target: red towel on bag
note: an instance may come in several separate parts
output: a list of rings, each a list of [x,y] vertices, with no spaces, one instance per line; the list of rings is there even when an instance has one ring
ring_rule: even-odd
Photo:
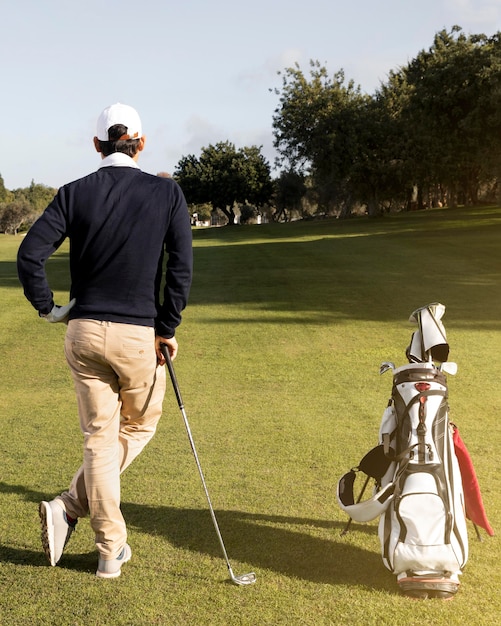
[[[460,469],[465,501],[466,517],[476,525],[484,529],[489,536],[493,536],[494,532],[487,518],[483,503],[479,485],[473,463],[466,447],[459,434],[458,428],[454,425],[453,440],[455,451]]]

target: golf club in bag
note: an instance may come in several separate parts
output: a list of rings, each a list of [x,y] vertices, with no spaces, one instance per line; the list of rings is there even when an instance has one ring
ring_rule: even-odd
[[[406,351],[409,364],[399,367],[388,361],[381,365],[380,374],[391,371],[393,375],[392,393],[382,417],[379,433],[379,444],[364,456],[359,464],[338,481],[337,497],[340,507],[356,522],[366,522],[379,517],[379,534],[383,564],[396,575],[399,588],[406,595],[416,598],[452,598],[458,589],[460,576],[468,557],[467,517],[493,534],[483,510],[478,483],[472,488],[475,479],[472,463],[465,463],[466,450],[463,445],[462,455],[458,455],[460,441],[458,429],[449,419],[447,374],[456,374],[457,365],[448,361],[449,347],[441,320],[446,307],[437,302],[413,311],[409,319],[418,326]],[[375,480],[373,496],[362,503],[361,496],[368,482],[367,478],[359,498],[355,500],[353,486],[359,470]],[[343,533],[349,529],[349,521]]]
[[[208,491],[205,480],[192,435],[187,416],[172,362],[167,344],[162,344],[161,349],[165,359],[172,383],[180,411],[181,411],[192,451],[194,456],[207,500],[212,520],[227,566],[231,581],[235,584],[241,586],[250,585],[256,582],[256,576],[253,572],[236,576],[234,575],[227,553]]]

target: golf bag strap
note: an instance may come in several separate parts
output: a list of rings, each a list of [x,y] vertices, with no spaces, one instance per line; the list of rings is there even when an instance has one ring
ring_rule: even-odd
[[[399,423],[401,423],[403,419],[408,418],[410,409],[413,405],[419,402],[420,398],[424,396],[428,397],[435,396],[441,396],[447,399],[447,391],[437,390],[427,390],[420,393],[413,397],[410,402],[406,405],[403,414],[399,418]]]
[[[390,461],[395,462],[399,462],[409,454],[418,444],[408,447],[398,454],[396,452],[390,445],[394,437],[395,431],[391,433],[382,433],[382,443],[384,454]]]
[[[382,440],[383,450],[386,457],[391,459],[395,454],[394,450],[390,445],[394,437],[396,431],[395,430],[391,433],[382,433]]]

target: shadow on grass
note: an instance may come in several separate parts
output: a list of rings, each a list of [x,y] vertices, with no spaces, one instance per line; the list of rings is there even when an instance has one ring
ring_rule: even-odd
[[[216,510],[216,517],[233,567],[233,560],[247,563],[254,568],[268,569],[297,579],[326,584],[360,585],[374,589],[390,589],[392,584],[386,585],[387,580],[381,576],[382,563],[379,554],[354,545],[339,535],[345,524],[314,519],[244,513],[239,511]],[[122,509],[129,525],[143,532],[163,535],[173,546],[217,557],[222,556],[221,551],[208,509],[182,509],[170,507],[152,507],[124,502]],[[364,529],[374,534],[375,529]],[[327,538],[325,530],[332,531]]]
[[[501,278],[498,250],[498,235],[501,229],[501,214],[498,208],[450,210],[402,214],[382,220],[332,220],[257,227],[194,231],[195,272],[189,305],[237,305],[249,316],[220,318],[220,314],[205,310],[203,321],[216,324],[236,322],[317,324],[338,323],[346,319],[381,321],[404,321],[413,309],[438,299],[452,310],[457,309],[465,320],[487,324],[494,329],[499,329],[497,287]],[[61,249],[46,263],[49,282],[54,291],[69,291],[68,253]],[[0,287],[14,287],[22,294],[14,261],[0,262]]]
[[[371,589],[391,591],[394,584],[393,576],[385,573],[379,554],[354,545],[339,535],[346,522],[330,522],[323,520],[243,513],[238,511],[217,510],[216,515],[229,557],[236,574],[240,573],[233,561],[245,562],[253,568],[268,569],[290,577],[316,583],[364,586]],[[165,506],[152,506],[125,502],[122,507],[128,526],[140,532],[163,536],[171,545],[181,549],[221,558],[222,554],[208,509],[190,509]],[[44,555],[38,551],[15,548],[0,544],[0,561],[18,565],[47,566]],[[94,572],[96,561],[95,551],[87,554],[65,554],[63,566],[68,569]],[[36,503],[48,496],[24,487],[0,482],[0,493],[18,494],[28,501]],[[359,527],[364,532],[375,533],[374,527]],[[329,537],[325,539],[325,532],[333,531]]]
[[[48,562],[41,549],[35,550],[15,548],[0,543],[0,562],[33,567],[40,567],[47,568]],[[92,573],[94,576],[96,568],[97,557],[95,552],[78,554],[65,554],[63,558],[62,566],[66,569]]]

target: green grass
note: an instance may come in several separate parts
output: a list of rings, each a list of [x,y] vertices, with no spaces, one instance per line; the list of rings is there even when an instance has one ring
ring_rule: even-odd
[[[39,546],[38,501],[64,490],[81,460],[81,441],[72,386],[63,355],[64,327],[44,323],[25,300],[16,278],[15,257],[20,237],[0,236],[0,355],[2,436],[0,443],[0,624],[83,625],[211,624],[222,625],[494,624],[500,619],[501,551],[497,537],[478,542],[470,524],[470,556],[457,597],[451,602],[415,602],[399,595],[394,576],[384,568],[379,552],[376,523],[353,525],[348,536],[339,535],[347,520],[335,500],[336,482],[377,440],[380,418],[391,389],[391,377],[377,374],[381,360],[402,364],[413,327],[407,320],[413,309],[436,300],[447,305],[444,321],[458,374],[449,378],[451,412],[474,461],[489,518],[495,529],[501,528],[500,483],[497,457],[501,448],[499,376],[501,369],[501,208],[491,207],[413,213],[376,220],[358,219],[202,230],[195,232],[195,275],[191,299],[178,334],[181,350],[175,365],[189,420],[228,553],[236,575],[254,570],[259,580],[253,587],[240,588],[230,584],[175,397],[169,388],[158,434],[122,478],[122,501],[134,555],[119,580],[103,581],[95,578],[96,555],[88,520],[81,520],[58,568],[48,568]],[[67,246],[48,262],[51,284],[61,304],[68,298]]]

